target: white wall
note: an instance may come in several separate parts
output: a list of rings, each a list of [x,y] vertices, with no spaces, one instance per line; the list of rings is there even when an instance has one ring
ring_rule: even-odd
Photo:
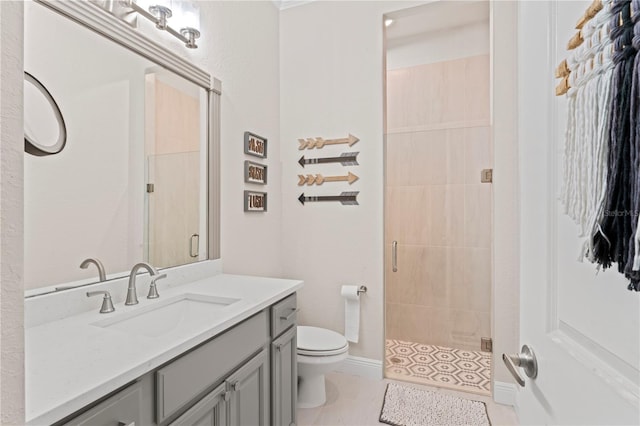
[[[506,368],[501,357],[503,353],[518,353],[520,349],[519,327],[520,309],[519,274],[520,218],[518,180],[518,133],[517,122],[518,112],[516,108],[518,98],[517,87],[517,2],[511,1],[491,2],[492,104],[492,119],[494,162],[493,185],[493,270],[492,310],[493,352],[493,382],[506,382],[513,386],[513,378]]]
[[[13,425],[24,424],[24,384],[23,275],[23,134],[22,112],[23,92],[23,64],[22,45],[23,23],[23,3],[19,1],[11,2],[3,0],[0,4],[0,424]]]
[[[383,121],[383,13],[411,6],[417,3],[363,1],[359,2],[316,2],[282,11],[280,19],[281,115],[283,214],[282,248],[284,275],[305,280],[305,286],[299,293],[300,323],[330,328],[339,332],[344,332],[344,302],[340,295],[340,286],[344,284],[359,284],[368,286],[368,293],[361,297],[361,317],[360,342],[350,346],[350,354],[381,360],[383,356]],[[345,137],[350,132],[361,139],[350,150],[359,151],[359,166],[351,168],[315,166],[300,167],[296,162],[303,153],[298,150],[297,138],[322,136],[326,138]],[[349,169],[361,178],[352,185],[327,183],[319,187],[297,187],[299,173],[345,174]],[[359,206],[342,206],[336,203],[312,203],[302,206],[297,199],[300,194],[336,194],[348,190],[359,191]],[[339,147],[303,151],[307,157],[318,157],[345,152],[347,148]]]
[[[463,26],[451,28],[440,32],[428,32],[391,41],[387,44],[387,50],[386,57],[388,70],[404,68],[419,65],[452,60],[481,55],[489,53],[490,30],[488,21],[480,21],[475,23]],[[399,19],[391,25],[401,25],[403,20]]]

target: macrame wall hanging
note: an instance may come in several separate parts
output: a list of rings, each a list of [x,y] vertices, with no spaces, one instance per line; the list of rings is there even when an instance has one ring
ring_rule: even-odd
[[[608,269],[614,262],[619,270],[629,281],[629,290],[640,291],[640,228],[638,224],[640,208],[640,34],[640,0],[595,0],[579,20],[576,27],[578,31],[568,44],[568,57],[556,68],[556,77],[562,79],[556,88],[556,95],[566,95],[568,99],[568,113],[565,144],[563,185],[561,198],[566,214],[577,223],[581,236],[586,238],[581,257]]]

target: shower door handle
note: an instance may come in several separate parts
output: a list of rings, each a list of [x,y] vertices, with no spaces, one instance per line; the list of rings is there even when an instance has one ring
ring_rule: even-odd
[[[397,267],[397,249],[398,245],[397,241],[393,241],[392,244],[392,270],[393,272],[397,272],[398,268]]]
[[[199,257],[199,234],[193,234],[190,238],[190,257],[195,258]]]

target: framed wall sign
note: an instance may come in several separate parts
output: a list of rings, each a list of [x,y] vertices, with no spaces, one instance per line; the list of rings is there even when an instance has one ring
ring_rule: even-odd
[[[267,192],[262,192],[250,191],[244,190],[244,212],[267,212]]]
[[[247,131],[244,134],[244,153],[250,155],[262,158],[267,158],[267,139],[263,137],[259,136]]]
[[[244,163],[244,182],[249,183],[261,184],[263,185],[267,183],[267,166],[257,163],[246,160]]]

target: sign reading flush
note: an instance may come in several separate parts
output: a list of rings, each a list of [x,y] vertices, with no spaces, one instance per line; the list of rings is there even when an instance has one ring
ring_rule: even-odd
[[[267,212],[267,192],[262,192],[250,191],[244,190],[244,212]]]

